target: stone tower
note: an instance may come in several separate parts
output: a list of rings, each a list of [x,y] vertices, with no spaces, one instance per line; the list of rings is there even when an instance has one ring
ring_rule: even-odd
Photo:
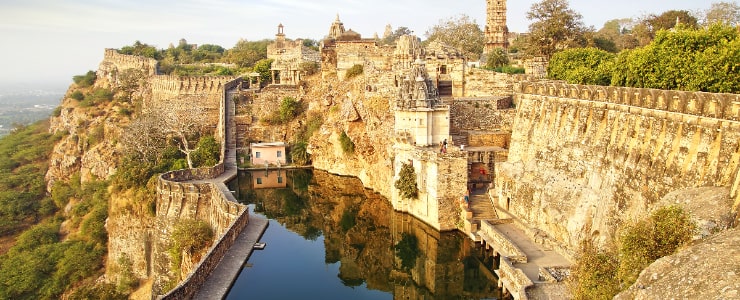
[[[486,38],[484,53],[489,53],[496,48],[501,48],[508,49],[508,28],[506,24],[506,0],[487,0],[487,13],[485,31],[485,40]]]

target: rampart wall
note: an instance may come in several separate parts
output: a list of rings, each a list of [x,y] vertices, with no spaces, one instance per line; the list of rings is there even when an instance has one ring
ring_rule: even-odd
[[[391,57],[392,49],[390,48],[376,45],[374,41],[362,41],[360,42],[337,42],[336,47],[337,66],[336,66],[338,79],[343,80],[348,69],[357,64],[363,65],[367,72],[371,73],[375,70],[381,70],[390,71],[392,62]]]
[[[245,206],[238,203],[223,184],[205,183],[184,183],[179,180],[192,180],[212,178],[221,174],[224,168],[223,163],[214,167],[192,170],[182,170],[165,173],[159,177],[157,189],[158,195],[156,225],[159,230],[154,253],[159,257],[155,257],[153,294],[160,294],[167,278],[175,278],[178,274],[172,274],[170,265],[171,261],[168,252],[171,232],[180,219],[194,219],[208,222],[214,230],[214,234],[219,237],[200,261],[190,270],[182,270],[187,276],[180,284],[161,299],[190,299],[215,268],[241,232],[248,222],[248,213]]]
[[[140,56],[120,54],[117,49],[105,49],[103,60],[99,66],[98,74],[99,78],[101,75],[106,76],[116,71],[122,71],[128,69],[136,69],[143,70],[147,76],[151,76],[157,74],[157,68],[158,64],[155,59]]]
[[[497,168],[496,190],[500,205],[532,227],[544,231],[556,244],[565,245],[565,254],[572,254],[580,241],[587,238],[601,243],[613,239],[619,224],[644,217],[649,206],[671,191],[687,188],[707,186],[729,186],[737,208],[740,156],[740,95],[611,87],[571,85],[555,82],[524,82],[516,86],[515,100],[518,110],[513,126],[508,162]]]

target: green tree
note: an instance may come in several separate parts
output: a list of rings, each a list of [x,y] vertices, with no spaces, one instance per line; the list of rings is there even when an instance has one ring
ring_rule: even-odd
[[[542,0],[541,2],[533,4],[527,14],[527,19],[535,21],[529,25],[529,34],[527,37],[525,52],[530,55],[550,57],[557,51],[569,48],[585,46],[587,42],[584,35],[588,30],[583,23],[581,15],[569,7],[568,0]]]
[[[698,26],[698,21],[690,12],[683,10],[670,10],[658,15],[652,14],[641,17],[633,27],[631,33],[636,39],[639,46],[644,46],[653,41],[659,31],[671,29],[677,26],[679,22],[685,27],[696,29]]]
[[[253,71],[260,74],[260,79],[262,83],[270,83],[272,79],[272,75],[270,70],[273,59],[263,59],[258,61],[254,64]]]
[[[122,54],[141,56],[156,59],[158,60],[162,58],[160,52],[154,47],[136,40],[133,45],[129,46],[125,46],[121,48],[118,52]]]
[[[394,187],[399,190],[400,195],[405,199],[418,199],[418,195],[419,191],[416,180],[416,174],[415,169],[412,163],[402,163],[402,167],[399,173],[399,178],[394,182]]]
[[[428,29],[425,34],[426,38],[425,43],[437,41],[456,48],[473,60],[478,60],[483,52],[484,39],[484,34],[475,20],[470,18],[468,15],[463,14],[458,16],[439,20],[439,23]]]
[[[267,46],[272,42],[271,40],[249,41],[242,39],[241,38],[233,48],[226,51],[222,59],[222,62],[237,64],[240,67],[250,67],[255,66],[258,62],[267,58]],[[263,77],[263,81],[269,80],[269,75],[267,78]]]
[[[193,167],[211,167],[219,163],[221,147],[220,143],[211,135],[201,137],[196,146],[196,150],[191,154],[193,162]]]
[[[554,54],[549,63],[547,71],[548,77],[552,79],[563,80],[573,84],[598,85],[609,85],[611,80],[614,66],[615,55],[605,51],[594,48],[578,48],[574,49],[568,49]]]
[[[653,42],[645,47],[621,52],[617,57],[612,78],[612,85],[622,86],[676,90],[699,91],[719,93],[737,93],[740,89],[740,57],[738,33],[734,28],[724,25],[716,24],[706,29],[689,29],[681,28],[671,31],[660,31]]]
[[[509,64],[508,54],[507,54],[505,49],[501,48],[494,48],[491,52],[487,54],[486,69],[493,69],[497,68],[502,67]]]

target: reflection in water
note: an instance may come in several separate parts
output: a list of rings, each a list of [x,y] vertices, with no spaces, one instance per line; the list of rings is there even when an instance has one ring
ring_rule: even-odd
[[[268,243],[264,251],[255,251],[229,293],[228,299],[284,299],[288,298],[321,299],[481,299],[500,298],[500,291],[496,287],[495,275],[491,271],[492,263],[468,238],[457,232],[440,232],[411,216],[393,211],[389,201],[380,195],[363,187],[359,179],[332,175],[322,171],[300,170],[281,170],[286,186],[282,188],[260,188],[254,176],[267,178],[271,175],[263,171],[239,173],[238,199],[244,203],[251,204],[255,212],[263,214],[272,220],[262,240]]]

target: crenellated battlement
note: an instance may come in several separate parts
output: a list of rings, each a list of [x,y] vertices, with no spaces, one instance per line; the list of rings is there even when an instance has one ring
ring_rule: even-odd
[[[596,101],[671,112],[680,113],[704,117],[736,121],[740,120],[740,94],[727,94],[663,90],[654,89],[570,84],[557,81],[545,81],[535,82],[527,81],[514,84],[515,93],[585,100]]]
[[[221,93],[226,89],[238,83],[238,77],[234,76],[210,76],[188,77],[169,75],[159,75],[152,78],[151,83],[151,88],[154,93],[174,94],[208,94]]]
[[[102,70],[104,65],[112,67],[105,68],[109,71],[114,70],[137,69],[141,69],[146,71],[148,75],[155,75],[157,71],[158,62],[154,59],[141,56],[129,55],[119,53],[117,49],[107,48],[104,53],[104,58],[100,65]]]

